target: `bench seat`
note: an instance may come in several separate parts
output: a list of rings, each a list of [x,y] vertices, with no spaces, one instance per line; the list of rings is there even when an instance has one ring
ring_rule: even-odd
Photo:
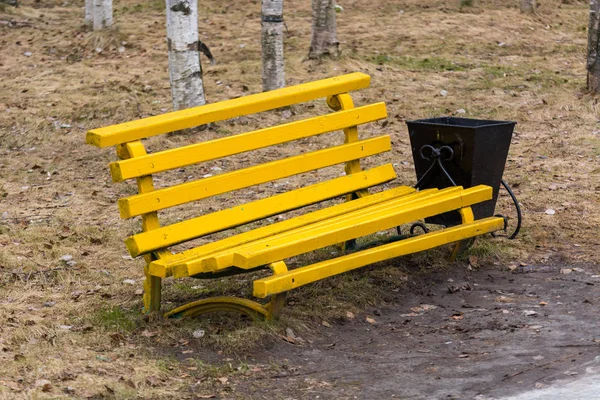
[[[492,191],[490,187],[481,185],[473,188],[452,187],[441,190],[430,189],[417,192],[412,188],[404,186],[382,192],[276,223],[204,245],[170,257],[152,262],[150,266],[150,273],[155,276],[166,277],[172,274],[175,278],[220,271],[232,267],[244,269],[251,269],[332,245],[348,241],[417,220],[445,212],[460,209],[490,199]],[[500,227],[493,230],[502,228],[503,218],[497,218]]]

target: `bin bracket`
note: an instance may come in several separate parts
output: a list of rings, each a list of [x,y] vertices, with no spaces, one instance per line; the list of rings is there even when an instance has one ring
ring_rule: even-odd
[[[436,164],[453,186],[457,185],[445,168],[442,162],[451,161],[454,157],[454,152],[452,148],[446,145],[436,148],[430,145],[423,145],[420,150],[420,157],[423,159],[431,162],[430,166],[414,186],[417,190],[424,181],[434,169]]]
[[[424,160],[432,162],[429,167],[414,186],[414,188],[419,189],[421,185],[425,180],[433,171],[437,165],[444,175],[454,187],[456,184],[442,163],[450,161],[454,158],[454,152],[452,148],[446,145],[436,148],[430,145],[423,145],[419,151],[420,157]],[[506,237],[511,240],[515,238],[520,231],[522,219],[522,213],[517,198],[507,183],[503,180],[501,180],[501,184],[508,192],[515,206],[517,214],[517,225],[513,233],[509,236]],[[410,232],[412,235],[414,230],[415,226],[412,226]],[[493,232],[491,236],[498,237]],[[496,215],[501,217],[507,218],[502,215]],[[416,225],[423,228],[422,224]],[[399,226],[398,228],[398,233],[400,234]]]

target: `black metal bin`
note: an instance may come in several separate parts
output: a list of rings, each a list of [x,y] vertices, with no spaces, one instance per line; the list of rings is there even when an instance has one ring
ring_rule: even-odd
[[[452,185],[439,166],[434,166],[429,174],[422,178],[435,161],[433,148],[437,150],[441,162],[455,184],[466,188],[482,184],[493,187],[493,196],[492,200],[477,204],[472,207],[476,219],[493,216],[514,127],[517,122],[509,121],[484,120],[450,117],[435,118],[407,121],[415,168],[418,182],[422,179],[418,189],[435,188],[444,188]],[[459,212],[450,212],[425,219],[427,223],[449,226],[461,224]],[[445,145],[451,149],[443,148]]]

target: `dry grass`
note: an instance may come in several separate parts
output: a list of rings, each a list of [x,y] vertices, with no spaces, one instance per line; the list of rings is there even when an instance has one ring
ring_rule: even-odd
[[[224,393],[235,398],[235,386],[249,375],[277,367],[249,365],[236,361],[221,363],[229,351],[244,354],[252,342],[261,347],[288,326],[307,336],[315,323],[386,300],[386,293],[425,268],[464,267],[461,263],[447,266],[443,249],[332,279],[292,292],[283,320],[274,325],[252,324],[238,316],[214,317],[199,322],[150,320],[139,314],[142,261],[129,260],[121,239],[138,230],[138,221],[119,221],[115,200],[134,190],[132,186],[111,184],[106,164],[115,158],[111,151],[84,146],[85,130],[171,110],[168,81],[163,2],[115,2],[117,30],[96,35],[82,26],[82,4],[54,0],[24,1],[21,8],[0,10],[0,73],[0,275],[0,398],[115,397],[165,398]],[[600,150],[597,101],[584,93],[587,3],[546,1],[535,16],[526,16],[498,1],[477,1],[473,7],[455,2],[407,0],[403,2],[346,1],[338,23],[343,55],[338,61],[305,62],[310,36],[310,2],[294,0],[286,2],[286,68],[288,85],[361,70],[372,75],[372,87],[354,96],[357,104],[385,99],[390,117],[387,126],[372,124],[361,131],[364,136],[386,132],[393,136],[394,150],[389,154],[366,162],[366,166],[393,161],[401,183],[415,182],[404,120],[450,114],[464,108],[467,117],[518,120],[518,124],[504,178],[514,185],[524,208],[525,223],[520,240],[513,242],[482,240],[472,251],[486,262],[593,263],[598,252]],[[201,3],[201,38],[209,45],[219,64],[205,67],[206,92],[211,102],[260,91],[259,6],[253,2],[212,1]],[[151,148],[178,145],[204,137],[213,138],[284,121],[282,114],[274,112],[217,124],[207,131],[148,141]],[[215,292],[248,293],[248,282],[237,277],[217,282],[168,283],[166,300],[190,298]],[[248,191],[243,198],[223,197],[202,207],[224,206],[258,195]],[[253,161],[239,157],[218,166],[231,170]],[[217,365],[199,364],[193,357],[198,354],[213,354]],[[332,138],[328,136],[303,142],[307,146],[320,146]],[[296,118],[311,114],[307,107],[296,107]],[[204,339],[194,339],[192,331],[206,329]],[[72,255],[75,266],[59,260],[64,255]],[[136,279],[136,287],[122,283],[124,279]],[[502,197],[500,207],[508,213],[508,202]],[[185,175],[175,173],[166,179],[185,179]],[[295,186],[301,181],[291,177],[286,185]],[[556,209],[556,215],[545,215],[546,208]],[[214,348],[225,350],[224,356],[211,352]],[[292,153],[293,147],[281,147],[284,154]],[[266,184],[264,195],[276,190]],[[331,168],[324,175],[340,174]],[[216,379],[228,375],[228,383]]]

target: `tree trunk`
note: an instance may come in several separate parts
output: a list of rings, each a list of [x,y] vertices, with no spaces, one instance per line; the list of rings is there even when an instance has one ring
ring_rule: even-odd
[[[112,8],[112,0],[93,0],[93,30],[96,31],[111,27],[113,23]]]
[[[536,0],[521,0],[520,2],[520,6],[521,12],[526,13],[532,13],[535,11],[536,5]]]
[[[0,3],[7,4],[16,7],[18,7],[18,1],[16,0],[0,0]]]
[[[205,98],[202,77],[202,71],[198,48],[198,13],[197,0],[167,0],[167,39],[169,55],[169,68],[171,88],[174,109],[178,110],[205,104]]]
[[[590,16],[588,32],[588,44],[587,67],[588,74],[587,77],[587,87],[594,95],[600,92],[600,22],[600,0],[590,0]]]
[[[283,42],[283,0],[262,0],[262,57],[263,69],[262,73],[263,91],[267,91],[284,87],[285,86],[284,67]]]
[[[93,18],[94,0],[85,0],[85,24],[90,25],[94,24],[93,23]]]
[[[337,39],[336,28],[336,13],[334,0],[312,0],[312,19],[313,23],[312,30],[312,39],[309,51],[309,59],[319,59],[324,56],[338,57],[340,52]]]

